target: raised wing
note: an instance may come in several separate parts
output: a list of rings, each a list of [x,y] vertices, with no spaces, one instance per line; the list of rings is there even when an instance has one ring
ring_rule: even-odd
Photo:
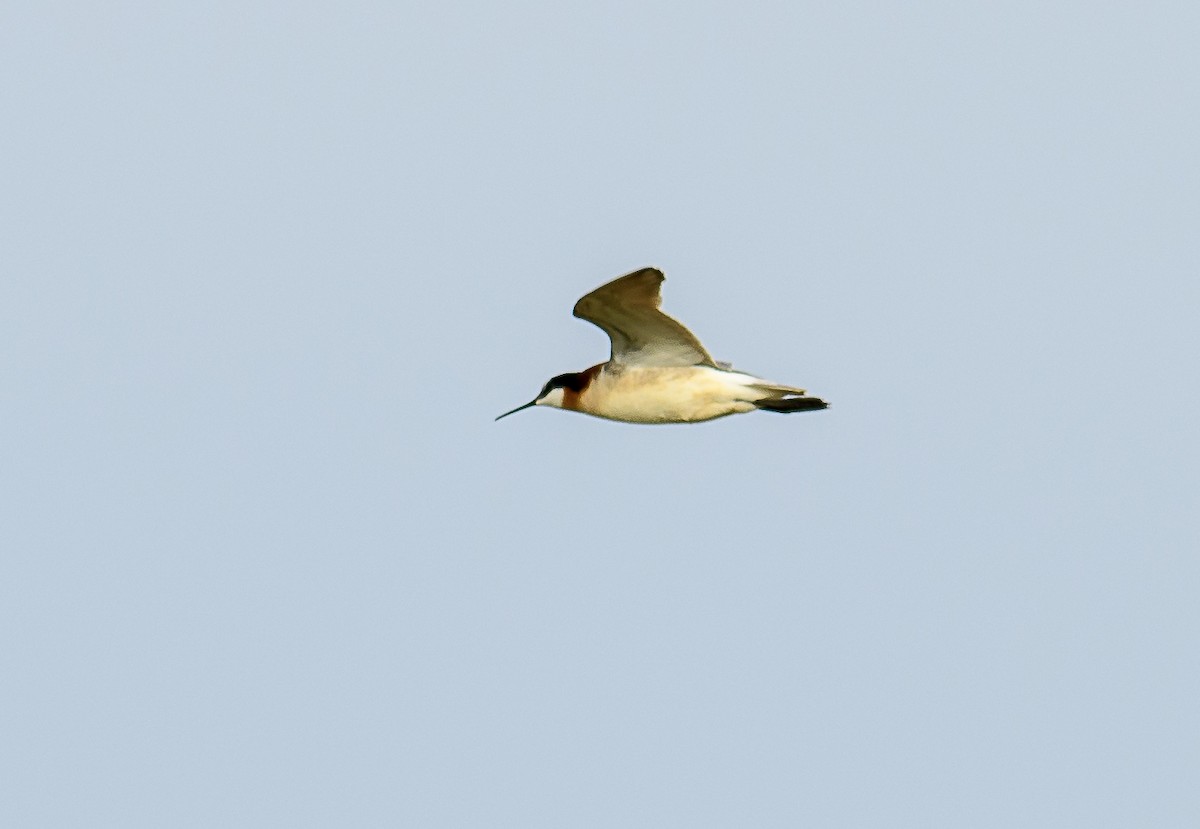
[[[693,334],[680,323],[659,310],[661,301],[660,288],[665,276],[656,268],[644,268],[613,280],[588,294],[575,303],[573,314],[598,326],[608,334],[612,343],[611,360],[616,365],[665,366],[717,365],[713,359]]]

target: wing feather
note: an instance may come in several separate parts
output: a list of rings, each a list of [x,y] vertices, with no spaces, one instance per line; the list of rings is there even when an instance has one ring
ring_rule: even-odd
[[[644,268],[613,280],[581,298],[573,309],[573,315],[594,324],[607,333],[611,341],[611,360],[616,365],[667,366],[716,365],[715,361],[694,335],[683,325],[660,310],[661,298],[660,289],[665,277],[657,268]]]

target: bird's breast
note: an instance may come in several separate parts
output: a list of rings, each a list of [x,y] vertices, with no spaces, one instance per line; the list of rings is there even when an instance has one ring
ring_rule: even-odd
[[[623,367],[614,371],[603,364],[590,382],[567,407],[600,417],[627,422],[644,423],[697,422],[751,410],[755,407],[749,400],[754,396],[739,379],[739,375],[704,366],[672,367]]]

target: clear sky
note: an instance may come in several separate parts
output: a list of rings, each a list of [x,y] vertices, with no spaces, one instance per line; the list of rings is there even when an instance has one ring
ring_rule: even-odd
[[[0,824],[13,827],[1178,827],[1200,826],[1200,236],[1200,7],[1195,3],[279,3],[17,2],[0,11]],[[579,295],[645,264],[665,270],[665,308],[690,326],[717,358],[828,399],[829,411],[783,416],[760,412],[696,426],[635,427],[539,408],[493,423],[555,375],[607,359],[604,334],[569,315]]]

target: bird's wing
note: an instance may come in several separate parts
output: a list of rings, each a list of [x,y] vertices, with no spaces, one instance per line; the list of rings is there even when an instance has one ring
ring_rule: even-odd
[[[591,322],[606,332],[611,339],[611,360],[616,365],[667,366],[717,365],[713,359],[693,334],[679,322],[659,310],[661,301],[660,288],[665,276],[656,268],[644,268],[609,282],[581,298],[573,309],[574,316]]]

